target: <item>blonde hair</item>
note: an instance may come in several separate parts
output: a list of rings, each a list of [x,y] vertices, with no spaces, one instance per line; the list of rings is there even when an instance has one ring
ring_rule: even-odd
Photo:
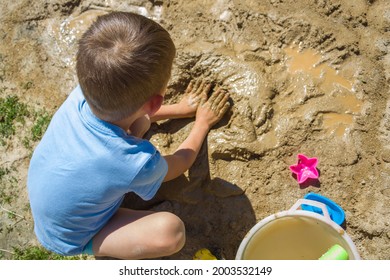
[[[78,79],[86,100],[94,113],[105,120],[110,121],[117,121],[127,117],[141,108],[150,97],[161,92],[168,83],[171,73],[172,65],[176,50],[173,42],[168,32],[157,23],[143,16],[137,14],[124,12],[115,12],[99,17],[83,35],[79,43],[76,66]]]

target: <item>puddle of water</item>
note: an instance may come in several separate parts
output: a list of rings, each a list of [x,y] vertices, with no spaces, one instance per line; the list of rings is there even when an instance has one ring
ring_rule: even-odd
[[[323,115],[323,126],[326,132],[342,137],[346,131],[353,123],[353,114],[357,114],[360,113],[363,102],[357,99],[353,91],[353,83],[349,80],[342,76],[333,68],[325,63],[321,63],[323,57],[318,52],[309,49],[302,51],[295,47],[287,47],[284,52],[289,56],[287,64],[289,72],[294,73],[302,72],[311,77],[315,80],[319,81],[319,87],[326,93],[332,93],[333,98],[335,103],[341,106],[341,112],[335,113],[328,113]]]
[[[338,137],[342,137],[345,133],[345,132],[353,123],[353,115],[348,114],[330,113],[325,113],[327,114],[323,114],[323,125],[327,130],[330,134],[333,133]]]
[[[352,82],[343,77],[334,69],[326,64],[320,62],[322,58],[316,51],[308,49],[304,51],[299,51],[299,48],[289,47],[285,49],[286,54],[290,57],[289,64],[289,71],[293,73],[297,72],[302,71],[308,74],[313,77],[321,80],[321,86],[325,88],[334,88],[335,84],[339,85],[345,88],[350,91],[352,91]]]
[[[349,114],[357,114],[361,112],[361,107],[362,109],[363,102],[355,97],[354,95],[348,94],[348,92],[342,91],[341,92],[341,93],[335,96],[334,97],[336,103],[341,105],[345,110],[344,113]]]

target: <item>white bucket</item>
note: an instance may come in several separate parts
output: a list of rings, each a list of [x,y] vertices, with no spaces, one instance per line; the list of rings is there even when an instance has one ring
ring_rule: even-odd
[[[241,243],[236,254],[236,259],[241,260],[314,260],[318,259],[330,248],[337,243],[347,251],[350,260],[358,260],[360,257],[354,244],[343,228],[331,220],[326,205],[317,201],[304,199],[300,199],[288,210],[274,214],[264,219],[258,223],[250,230]],[[321,208],[324,215],[308,211],[297,209],[304,204]]]

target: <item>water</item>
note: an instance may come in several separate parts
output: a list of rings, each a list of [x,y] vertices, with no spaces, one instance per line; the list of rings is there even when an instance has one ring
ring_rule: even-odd
[[[315,51],[310,49],[300,52],[298,48],[290,47],[285,49],[286,54],[290,57],[289,64],[289,71],[293,73],[300,71],[302,71],[313,77],[321,80],[321,87],[325,89],[333,89],[335,85],[339,85],[345,88],[350,91],[352,91],[352,82],[342,76],[334,69],[327,64],[321,63],[322,57]]]
[[[327,224],[315,218],[294,216],[295,217],[284,217],[272,221],[261,228],[257,232],[248,243],[244,253],[243,258],[249,260],[259,260],[263,259],[282,260],[315,260],[320,258],[332,245],[339,244],[348,251],[349,255],[353,256],[349,248],[348,244],[342,237],[343,232],[338,232]]]
[[[322,123],[323,129],[328,135],[335,135],[341,138],[353,124],[353,116],[360,113],[363,102],[356,97],[353,88],[353,82],[343,76],[337,71],[326,63],[322,63],[323,59],[319,53],[313,50],[309,49],[302,51],[295,47],[289,47],[284,50],[288,57],[287,65],[288,67],[288,71],[293,74],[302,73],[318,83],[320,90],[326,93],[329,98],[333,98],[335,102],[340,108],[339,112],[323,113]]]

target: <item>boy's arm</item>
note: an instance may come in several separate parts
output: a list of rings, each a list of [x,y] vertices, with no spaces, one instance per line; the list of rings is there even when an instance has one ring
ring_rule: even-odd
[[[176,119],[180,118],[193,117],[193,115],[185,113],[178,103],[176,104],[166,105],[162,105],[160,109],[152,116],[151,115],[150,120],[152,123],[160,120],[171,119]]]
[[[208,133],[212,126],[220,120],[229,108],[228,98],[229,98],[228,94],[222,89],[217,89],[207,101],[207,91],[203,94],[198,108],[196,112],[196,119],[193,127],[190,133],[183,143],[179,147],[174,154],[170,155],[164,157],[168,164],[168,172],[164,180],[167,181],[174,179],[182,174],[192,166]]]
[[[208,93],[211,85],[203,80],[198,80],[196,81],[191,81],[188,86],[185,92],[184,96],[179,103],[168,105],[162,105],[161,107],[150,119],[151,122],[155,122],[161,120],[170,119],[185,118],[194,117],[201,98],[203,95]]]

